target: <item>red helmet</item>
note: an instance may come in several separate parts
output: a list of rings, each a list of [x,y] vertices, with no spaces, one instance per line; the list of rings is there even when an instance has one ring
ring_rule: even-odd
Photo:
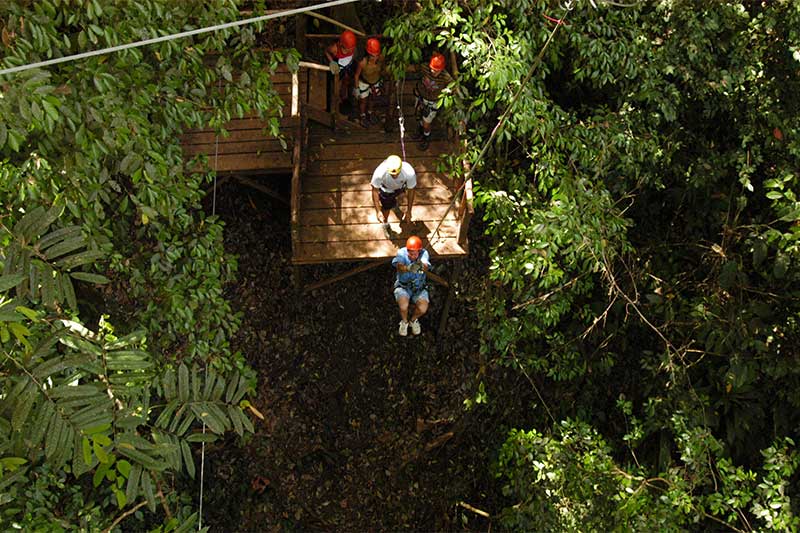
[[[429,67],[433,70],[442,71],[445,67],[446,63],[444,55],[436,51],[432,56],[429,63]]]
[[[407,250],[419,251],[423,248],[421,239],[417,236],[413,235],[407,239],[406,246]]]
[[[366,49],[367,53],[371,55],[379,55],[381,50],[380,41],[376,38],[371,38],[367,40]]]
[[[355,48],[357,40],[355,35],[351,30],[347,30],[341,33],[340,40],[341,45],[349,49]]]

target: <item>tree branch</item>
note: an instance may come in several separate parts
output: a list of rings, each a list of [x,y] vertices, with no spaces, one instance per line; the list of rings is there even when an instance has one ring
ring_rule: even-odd
[[[108,533],[117,525],[123,520],[127,517],[134,513],[143,506],[147,504],[147,500],[144,500],[115,519],[108,528],[104,529],[101,533]]]

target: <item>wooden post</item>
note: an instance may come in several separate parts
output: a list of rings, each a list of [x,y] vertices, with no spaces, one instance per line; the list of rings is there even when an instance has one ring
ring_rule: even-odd
[[[308,158],[308,147],[309,129],[307,125],[307,105],[301,103],[300,110],[301,134],[302,138],[301,151],[301,161],[300,170],[301,174],[306,173]]]
[[[462,204],[459,208],[459,225],[457,242],[463,246],[466,242],[468,234],[469,225],[474,211],[473,203],[472,181],[470,177],[464,184],[464,193],[462,199]]]
[[[299,78],[298,74],[299,70],[292,72],[291,104],[291,117],[298,117],[299,107]]]
[[[295,15],[295,47],[300,53],[301,58],[306,56],[306,31],[307,19],[304,14]]]
[[[339,73],[335,73],[333,81],[334,85],[333,90],[333,100],[331,103],[331,127],[335,132],[336,128],[336,122],[339,111],[340,97],[340,80]]]
[[[290,199],[291,219],[291,227],[292,245],[293,253],[296,253],[296,249],[299,239],[299,216],[301,185],[301,166],[303,137],[302,126],[302,117],[297,117],[295,130],[293,150],[293,170],[291,184],[291,195]],[[299,288],[302,281],[299,268],[294,268],[294,282],[296,287]]]

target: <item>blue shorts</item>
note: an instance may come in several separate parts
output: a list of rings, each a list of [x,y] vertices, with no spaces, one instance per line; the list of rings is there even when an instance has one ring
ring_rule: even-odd
[[[412,295],[407,289],[400,286],[394,288],[394,295],[397,302],[401,298],[408,298],[412,303],[416,304],[418,300],[430,301],[429,294],[426,288],[418,291],[414,291]]]

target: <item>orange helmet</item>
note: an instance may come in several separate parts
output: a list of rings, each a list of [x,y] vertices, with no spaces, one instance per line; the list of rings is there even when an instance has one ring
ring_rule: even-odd
[[[367,53],[371,55],[379,55],[381,50],[380,41],[376,38],[371,38],[367,40],[366,49]]]
[[[421,239],[417,236],[413,235],[407,239],[406,246],[407,250],[419,251],[423,248]]]
[[[341,45],[349,49],[355,48],[356,44],[356,37],[354,33],[349,30],[345,30],[340,37],[340,41]]]
[[[445,67],[446,63],[444,55],[436,51],[432,56],[429,63],[429,67],[433,70],[442,71]]]

